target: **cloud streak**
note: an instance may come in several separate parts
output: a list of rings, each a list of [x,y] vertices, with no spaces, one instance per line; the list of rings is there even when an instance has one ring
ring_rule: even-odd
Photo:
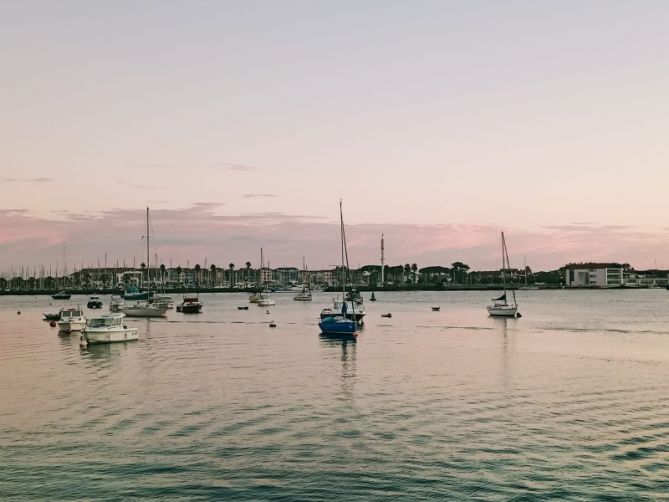
[[[36,178],[0,178],[0,183],[46,183],[54,181],[54,178],[42,177]]]
[[[277,197],[277,194],[269,193],[248,193],[250,194],[245,194],[241,197],[246,198],[273,198]]]
[[[337,221],[306,214],[289,214],[278,212],[260,212],[240,214],[221,214],[221,203],[205,202],[183,208],[151,210],[152,242],[161,262],[166,264],[205,263],[243,263],[249,260],[256,266],[261,245],[273,266],[288,265],[299,266],[304,255],[311,269],[326,267],[339,261],[339,230]],[[107,252],[109,263],[130,263],[145,256],[144,241],[145,209],[117,208],[98,213],[60,211],[51,218],[38,217],[23,209],[0,210],[0,272],[13,267],[55,264],[57,259],[62,260],[62,245],[67,243],[69,264],[94,263]],[[417,263],[419,267],[463,261],[476,269],[493,269],[499,267],[499,229],[488,225],[432,224],[347,224],[347,237],[353,266],[379,262],[381,232],[385,234],[386,258],[389,264]],[[505,229],[513,266],[521,266],[525,254],[528,265],[535,269],[553,269],[575,261],[609,261],[628,262],[639,268],[650,267],[669,251],[667,235],[622,226],[589,224],[585,230],[581,225],[557,225],[533,230]]]

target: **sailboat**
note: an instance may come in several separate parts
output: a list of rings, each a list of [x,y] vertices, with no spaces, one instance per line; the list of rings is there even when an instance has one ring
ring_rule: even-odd
[[[303,260],[303,269],[307,277],[307,283],[306,287],[303,287],[301,292],[294,296],[294,301],[312,301],[312,296],[311,291],[310,280],[304,259]]]
[[[534,285],[528,285],[528,281],[527,266],[525,258],[524,259],[524,286],[523,286],[518,289],[523,290],[538,290],[539,288],[538,286]]]
[[[164,317],[168,309],[167,306],[149,303],[148,299],[151,296],[150,291],[150,242],[149,209],[147,206],[146,211],[146,227],[147,259],[146,263],[147,273],[147,300],[138,300],[134,305],[125,305],[119,308],[119,312],[121,312],[128,317]],[[129,299],[126,295],[124,299]]]
[[[512,297],[513,299],[511,304],[507,300],[507,296],[508,294],[506,280],[507,273],[510,267],[504,232],[501,232],[502,252],[502,266],[501,273],[504,291],[504,292],[499,298],[493,298],[493,304],[487,306],[487,310],[490,316],[511,317],[521,316],[518,312],[518,304],[516,298],[515,291],[511,290]]]
[[[344,300],[341,305],[341,313],[332,312],[332,314],[325,317],[321,316],[321,321],[318,323],[322,333],[327,335],[350,336],[357,337],[357,332],[358,324],[355,319],[355,302],[350,302],[352,318],[349,318],[348,309],[349,303]],[[341,269],[342,275],[342,298],[345,298],[348,275],[348,258],[343,217],[342,201],[340,199],[340,223],[341,251],[342,265]]]
[[[263,281],[265,285],[265,291],[263,292],[261,291],[257,297],[257,302],[256,302],[259,307],[264,307],[276,305],[276,301],[269,295],[269,286],[268,282],[264,276],[264,266],[263,249],[261,246],[261,272]]]

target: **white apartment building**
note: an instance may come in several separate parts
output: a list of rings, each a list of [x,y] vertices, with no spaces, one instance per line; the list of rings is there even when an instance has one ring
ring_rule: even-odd
[[[618,264],[608,263],[587,263],[585,264],[571,264],[566,266],[565,282],[567,287],[590,287],[605,288],[618,287],[624,285],[626,276],[629,267]]]

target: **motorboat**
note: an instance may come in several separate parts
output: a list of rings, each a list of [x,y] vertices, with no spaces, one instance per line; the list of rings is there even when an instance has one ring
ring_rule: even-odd
[[[197,296],[192,296],[190,297],[184,296],[183,301],[180,305],[177,306],[177,312],[186,313],[200,313],[202,309],[203,305],[202,304]]]
[[[259,293],[254,292],[249,295],[249,302],[252,303],[258,303],[260,297]]]
[[[94,309],[98,309],[102,308],[103,304],[102,300],[97,296],[91,296],[88,301],[87,304],[87,308]]]
[[[137,287],[133,286],[129,286],[122,294],[123,299],[128,300],[149,300],[152,295],[149,291],[140,291]]]
[[[51,295],[52,299],[61,300],[68,300],[71,298],[71,294],[66,292],[67,291],[61,291]]]
[[[165,317],[168,309],[165,307],[151,304],[146,301],[138,301],[132,305],[125,305],[118,310],[129,317]]]
[[[70,333],[76,331],[80,331],[86,326],[86,319],[82,311],[79,307],[75,308],[61,309],[61,319],[57,323],[60,332]]]
[[[138,329],[126,326],[124,323],[125,314],[121,313],[111,313],[90,319],[83,330],[82,337],[87,343],[94,344],[121,342],[136,340],[138,339]]]
[[[320,317],[322,321],[324,318],[341,315],[350,320],[355,320],[358,326],[363,326],[366,313],[363,307],[354,305],[352,301],[342,302],[337,299],[333,299],[333,306],[324,308],[321,312]]]

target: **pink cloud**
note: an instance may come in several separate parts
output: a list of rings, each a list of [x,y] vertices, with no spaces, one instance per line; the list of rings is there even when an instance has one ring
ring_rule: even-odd
[[[312,269],[339,263],[338,222],[308,215],[294,215],[272,212],[231,215],[221,214],[221,203],[204,202],[184,209],[159,209],[151,211],[153,254],[158,253],[161,262],[185,265],[187,261],[204,265],[204,260],[224,267],[231,261],[240,267],[248,260],[258,266],[260,246],[264,247],[266,257],[273,266],[287,265],[300,266],[303,255]],[[145,209],[113,209],[98,214],[61,212],[51,218],[40,218],[22,209],[0,210],[0,271],[12,267],[50,265],[61,259],[65,242],[69,265],[94,264],[107,253],[109,264],[145,260],[144,241],[140,240],[145,230]],[[379,238],[384,232],[386,241],[386,262],[390,264],[416,263],[421,266],[464,261],[475,269],[493,269],[499,266],[499,228],[483,225],[441,224],[437,225],[383,224],[347,225],[350,258],[353,266],[379,262]],[[506,228],[512,266],[522,266],[524,254],[533,269],[553,269],[572,261],[625,261],[640,268],[651,267],[656,259],[661,266],[669,248],[666,234],[644,232],[625,226],[580,223],[529,230]]]

